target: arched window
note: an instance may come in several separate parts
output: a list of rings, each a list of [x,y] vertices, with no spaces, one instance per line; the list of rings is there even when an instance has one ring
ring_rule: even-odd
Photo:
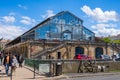
[[[101,58],[100,57],[103,53],[103,48],[99,47],[98,46],[95,50],[95,56],[96,60],[97,58]]]
[[[63,30],[62,36],[63,40],[71,40],[72,38],[71,39],[72,33],[68,30],[64,31]]]
[[[84,48],[80,47],[76,47],[75,50],[75,55],[80,54],[84,54]]]

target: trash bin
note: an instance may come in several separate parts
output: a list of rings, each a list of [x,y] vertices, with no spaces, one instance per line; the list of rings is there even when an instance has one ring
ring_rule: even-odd
[[[62,75],[62,63],[60,62],[59,61],[56,65],[56,76]]]
[[[56,74],[54,75],[58,76],[62,74],[62,63],[61,62],[57,62],[56,65]],[[61,52],[57,52],[57,58],[60,59],[61,59]]]

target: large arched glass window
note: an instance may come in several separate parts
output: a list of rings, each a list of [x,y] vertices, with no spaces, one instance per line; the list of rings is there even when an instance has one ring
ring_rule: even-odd
[[[100,58],[100,57],[103,53],[103,48],[99,47],[98,46],[95,50],[95,57],[96,59]]]
[[[80,54],[84,54],[84,48],[80,47],[76,47],[75,50],[75,55]]]
[[[71,37],[72,33],[68,30],[67,30],[63,32],[62,35],[63,40],[71,40]]]

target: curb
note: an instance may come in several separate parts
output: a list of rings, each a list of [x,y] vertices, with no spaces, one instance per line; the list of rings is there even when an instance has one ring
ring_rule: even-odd
[[[118,73],[101,73],[89,74],[79,74],[75,73],[78,75],[75,75],[75,74],[71,76],[69,75],[70,76],[66,75],[65,79],[73,78],[84,77],[88,77],[99,76],[112,75],[119,75],[120,73],[120,72],[116,72]]]
[[[60,79],[78,78],[78,77],[93,77],[93,76],[117,75],[120,74],[120,73],[96,73],[96,74],[86,74],[86,73],[85,74],[77,74],[76,72],[74,75],[71,76],[71,75],[68,76],[68,75],[65,74],[60,76],[56,76],[56,77],[42,78],[42,80],[60,80]],[[77,75],[75,75],[76,73]],[[74,75],[75,75],[75,76]]]

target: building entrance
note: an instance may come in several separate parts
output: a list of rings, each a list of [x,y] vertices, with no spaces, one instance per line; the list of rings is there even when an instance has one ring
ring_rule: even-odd
[[[80,47],[76,47],[75,50],[75,55],[80,54],[84,54],[84,48]]]
[[[98,46],[95,50],[95,58],[97,59],[101,58],[100,57],[103,53],[103,48],[99,47]]]

